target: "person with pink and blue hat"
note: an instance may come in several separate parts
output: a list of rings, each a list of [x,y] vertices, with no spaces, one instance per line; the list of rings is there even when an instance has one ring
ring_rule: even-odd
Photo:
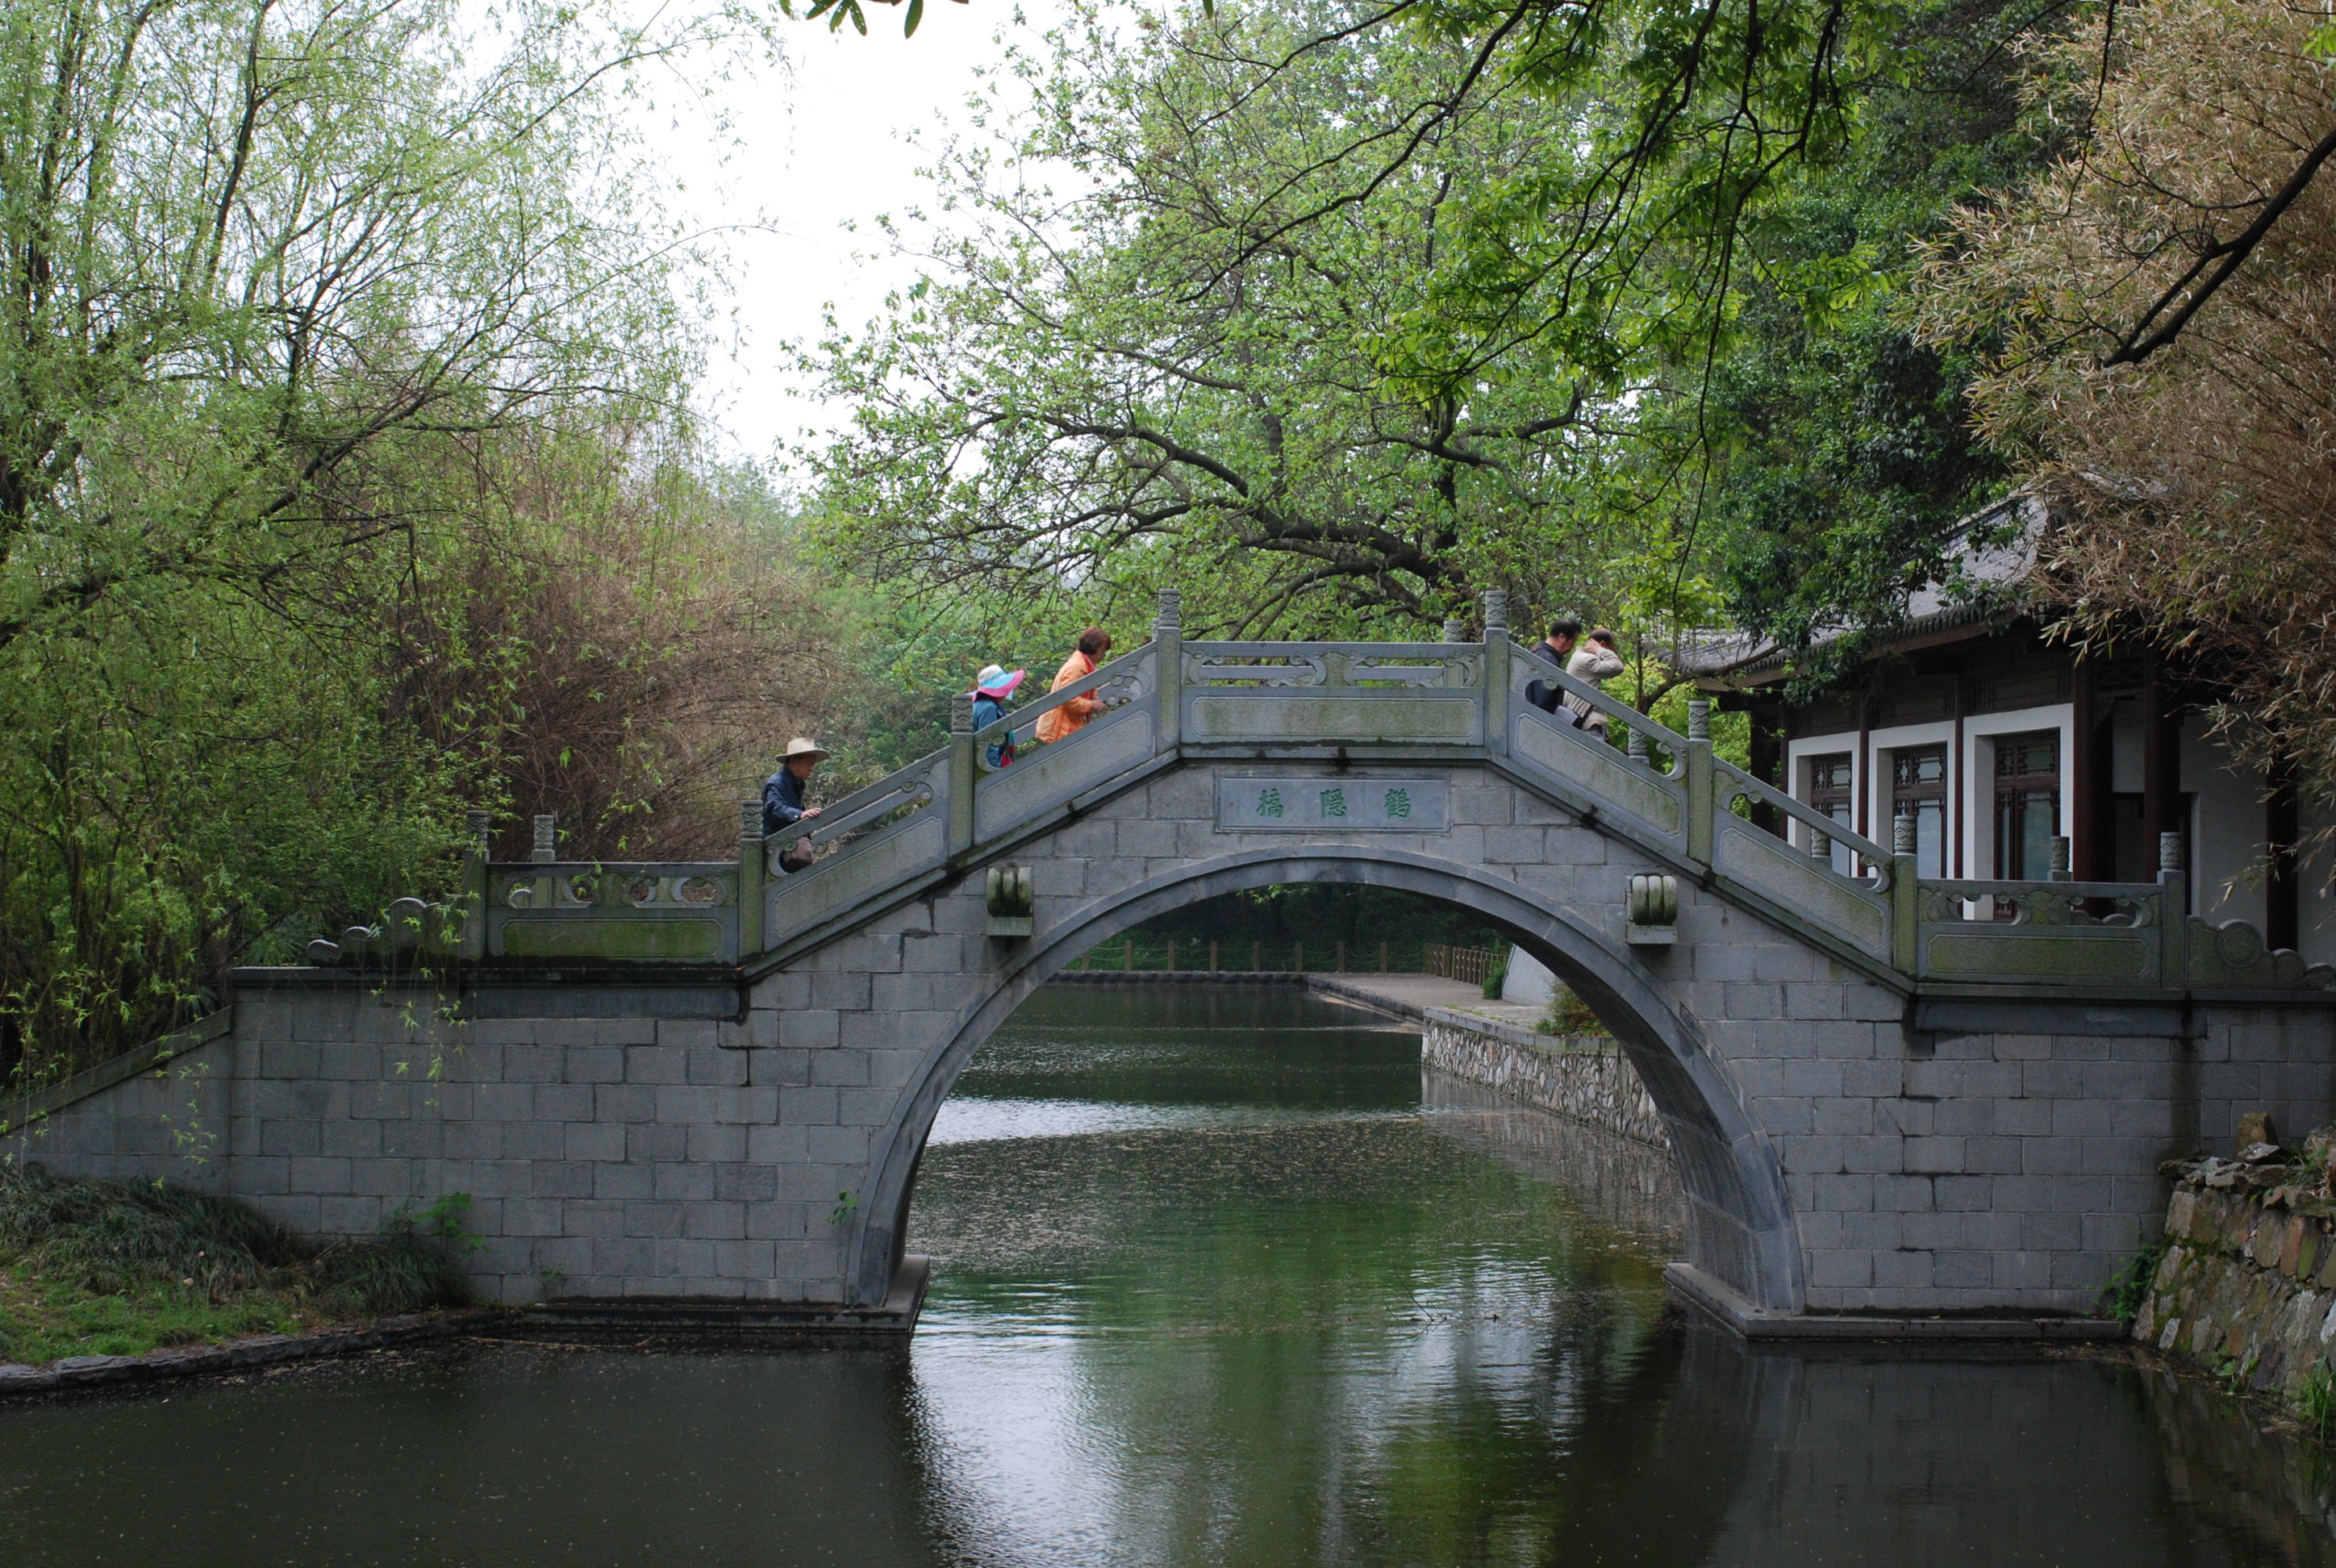
[[[982,668],[977,679],[972,721],[977,733],[1005,716],[1010,697],[1027,673],[1021,668],[1008,672],[994,662]],[[987,748],[987,761],[992,771],[1010,766],[1016,756],[1011,732]]]

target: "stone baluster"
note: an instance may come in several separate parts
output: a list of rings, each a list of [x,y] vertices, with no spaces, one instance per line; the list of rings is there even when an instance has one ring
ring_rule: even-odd
[[[465,814],[463,898],[461,912],[460,953],[467,960],[485,957],[488,897],[490,890],[488,869],[491,851],[491,816],[484,810],[470,810]]]
[[[1180,749],[1183,698],[1183,675],[1181,627],[1181,594],[1174,587],[1160,589],[1153,636],[1157,690],[1155,716],[1155,753],[1173,754]]]
[[[1916,823],[1912,815],[1901,814],[1892,820],[1893,861],[1890,881],[1892,948],[1893,966],[1910,977],[1917,971],[1919,959],[1917,841]]]
[[[761,951],[765,880],[768,872],[761,800],[748,799],[740,801],[736,959],[748,958]]]
[[[1508,748],[1510,684],[1509,652],[1511,647],[1507,623],[1507,594],[1501,589],[1486,589],[1482,596],[1485,659],[1483,701],[1484,744],[1492,755],[1506,755]]]
[[[2158,844],[2158,874],[2163,972],[2160,982],[2169,987],[2186,987],[2189,979],[2187,922],[2188,902],[2183,833],[2161,833]]]
[[[1708,866],[1713,862],[1718,828],[1715,813],[1718,807],[1709,727],[1710,701],[1698,697],[1688,703],[1688,725],[1682,756],[1678,760],[1686,791],[1687,852],[1690,859]]]
[[[952,855],[968,850],[974,842],[976,784],[978,776],[974,739],[973,694],[967,692],[956,694],[951,702],[949,762],[948,777],[949,847]]]

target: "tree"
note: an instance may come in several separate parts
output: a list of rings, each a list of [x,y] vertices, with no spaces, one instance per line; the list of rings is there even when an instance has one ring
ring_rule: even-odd
[[[1663,543],[1553,525],[1615,414],[1611,367],[1563,336],[1489,325],[1465,344],[1437,326],[1463,374],[1416,374],[1417,336],[1436,317],[1447,227],[1475,196],[1527,168],[1573,158],[1569,121],[1534,98],[1491,98],[1457,115],[1362,203],[1338,205],[1349,131],[1401,99],[1458,93],[1472,66],[1466,49],[1377,30],[1332,47],[1299,48],[1323,18],[1311,13],[1222,24],[1148,23],[1124,40],[1091,14],[1046,62],[1043,112],[1002,166],[973,151],[947,167],[945,199],[974,221],[935,257],[936,271],[863,340],[832,339],[819,361],[829,394],[857,404],[852,436],[814,455],[832,546],[853,567],[940,593],[981,595],[1007,625],[1068,599],[1107,607],[1173,580],[1185,587],[1187,619],[1241,634],[1417,629],[1469,609],[1476,589],[1504,583],[1542,602],[1615,596],[1616,564]],[[1024,181],[1023,169],[1069,167],[1089,188],[1065,200]]]
[[[562,8],[521,5],[501,36],[463,34],[462,8],[431,0],[349,9],[326,0],[25,0],[0,27],[0,1071],[63,1071],[140,1038],[194,1007],[217,968],[257,944],[294,945],[324,918],[360,916],[426,879],[453,840],[461,802],[483,791],[479,748],[445,745],[403,712],[396,608],[426,589],[462,587],[444,568],[464,521],[491,512],[508,440],[670,423],[696,349],[673,278],[675,249],[634,197],[623,140],[598,108],[597,85],[628,63],[687,48],[729,24],[605,35]],[[492,665],[504,654],[469,644],[441,651]]]
[[[1735,615],[1790,645],[1842,618],[1885,619],[1936,559],[1946,524],[1998,477],[1964,430],[1962,361],[1910,342],[1893,314],[1919,238],[1985,178],[2031,165],[2042,142],[2015,114],[2008,51],[2060,8],[2007,1],[1905,6],[1601,0],[1577,7],[1298,6],[1154,20],[1123,38],[1097,10],[1027,74],[1043,83],[1041,116],[1005,151],[959,150],[946,169],[944,204],[971,219],[934,253],[934,275],[864,337],[824,346],[829,392],[861,404],[852,435],[815,457],[842,559],[939,597],[981,597],[1002,623],[1065,599],[1125,605],[1173,576],[1186,585],[1188,621],[1235,632],[1426,629],[1496,585],[1539,609],[1583,609],[1665,639]],[[1036,172],[1070,170],[1081,187],[1059,200]]]
[[[2041,59],[2033,90],[2040,109],[2091,123],[2088,141],[1992,209],[1971,209],[1932,256],[1923,324],[1933,341],[1996,340],[1974,392],[1981,431],[2050,498],[2058,521],[2044,562],[2075,638],[2177,648],[2229,694],[2221,718],[2234,745],[2274,769],[2294,765],[2319,794],[2336,790],[2336,476],[2328,457],[2336,432],[2336,182],[2317,170],[2331,132],[2331,29],[2324,5],[2233,0],[2150,0],[2121,5]]]

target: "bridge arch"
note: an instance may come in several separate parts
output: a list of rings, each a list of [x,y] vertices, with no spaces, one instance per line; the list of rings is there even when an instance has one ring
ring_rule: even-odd
[[[1668,987],[1633,957],[1557,901],[1476,867],[1410,852],[1325,843],[1288,844],[1217,857],[1143,880],[1085,907],[1077,919],[1049,930],[1006,959],[953,1033],[930,1049],[873,1144],[863,1221],[852,1238],[847,1269],[852,1297],[861,1303],[883,1300],[901,1254],[919,1164],[934,1119],[974,1055],[1034,990],[1094,946],[1163,913],[1217,896],[1284,883],[1354,883],[1397,890],[1463,908],[1499,929],[1552,971],[1596,1010],[1612,1031],[1665,1121],[1687,1200],[1688,1261],[1768,1311],[1799,1312],[1806,1300],[1799,1249],[1781,1162],[1696,1019],[1677,1007]]]

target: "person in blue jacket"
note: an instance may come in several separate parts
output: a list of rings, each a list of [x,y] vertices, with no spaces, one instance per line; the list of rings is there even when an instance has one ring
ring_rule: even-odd
[[[1005,716],[1010,697],[1027,675],[1025,670],[1006,671],[1000,665],[993,663],[984,667],[978,676],[973,709],[973,724],[977,732]],[[1010,766],[1016,756],[1011,732],[987,748],[987,763],[993,771]]]
[[[799,822],[817,818],[822,809],[806,804],[808,781],[818,765],[832,754],[809,738],[798,736],[789,742],[779,770],[768,778],[763,791],[763,827],[765,837],[780,832]],[[811,835],[807,833],[789,848],[782,862],[782,870],[791,872],[812,862]]]

